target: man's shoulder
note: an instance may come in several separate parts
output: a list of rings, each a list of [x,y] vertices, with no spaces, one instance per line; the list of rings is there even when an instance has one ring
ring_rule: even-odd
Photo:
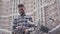
[[[14,15],[13,19],[16,20],[18,20],[19,15]]]
[[[31,18],[32,18],[31,15],[27,15],[24,17]]]

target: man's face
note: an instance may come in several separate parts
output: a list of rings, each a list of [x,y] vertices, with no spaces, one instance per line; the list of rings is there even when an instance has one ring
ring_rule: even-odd
[[[24,11],[24,7],[18,7],[19,11],[20,14],[24,14],[25,12]]]

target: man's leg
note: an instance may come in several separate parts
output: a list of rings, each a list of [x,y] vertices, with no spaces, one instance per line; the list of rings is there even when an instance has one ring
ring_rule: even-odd
[[[25,31],[25,34],[30,34],[29,30],[27,28]]]
[[[14,32],[12,32],[12,34],[17,34]]]
[[[30,32],[27,32],[27,34],[30,34]]]

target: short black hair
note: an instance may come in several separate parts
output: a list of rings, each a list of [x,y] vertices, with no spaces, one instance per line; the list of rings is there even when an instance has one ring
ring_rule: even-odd
[[[19,4],[18,7],[24,7],[24,5],[23,4]]]

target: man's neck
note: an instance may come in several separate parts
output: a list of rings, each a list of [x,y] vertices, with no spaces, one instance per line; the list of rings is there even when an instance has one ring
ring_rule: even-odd
[[[25,14],[21,14],[21,16],[25,16]]]

